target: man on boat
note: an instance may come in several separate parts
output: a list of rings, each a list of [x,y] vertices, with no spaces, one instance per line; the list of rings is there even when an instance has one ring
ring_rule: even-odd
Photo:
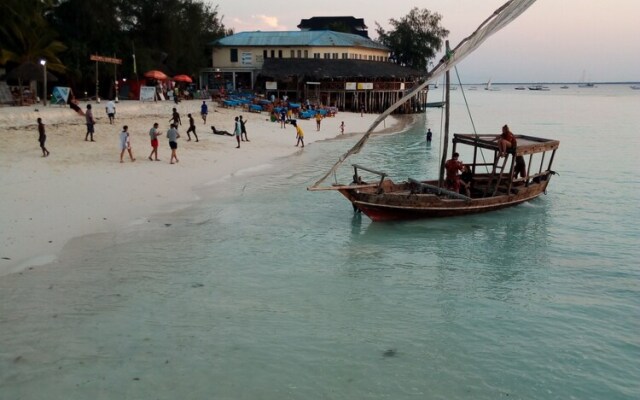
[[[459,172],[462,172],[464,169],[464,164],[458,160],[460,153],[454,152],[451,159],[445,163],[446,177],[445,182],[446,188],[457,193],[460,191],[460,179]]]

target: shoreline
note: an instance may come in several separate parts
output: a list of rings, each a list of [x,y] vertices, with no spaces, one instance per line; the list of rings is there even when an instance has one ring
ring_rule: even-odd
[[[209,101],[208,123],[204,124],[198,111],[202,100],[182,101],[177,107],[182,119],[178,152],[180,163],[171,166],[165,135],[171,110],[175,105],[169,102],[145,103],[126,101],[117,104],[115,125],[109,124],[102,104],[91,103],[97,121],[95,142],[84,142],[84,118],[65,107],[50,107],[0,108],[0,128],[5,144],[0,151],[0,179],[4,195],[0,197],[0,224],[6,228],[0,235],[0,276],[55,262],[67,243],[76,238],[93,234],[114,232],[137,221],[154,215],[183,209],[199,200],[198,191],[205,186],[233,176],[239,172],[253,169],[304,150],[295,147],[295,131],[289,124],[282,130],[279,123],[270,122],[267,115],[217,107]],[[297,120],[305,132],[305,144],[364,133],[378,115],[341,112],[334,117],[323,119],[320,132],[316,131],[315,120]],[[246,119],[249,142],[236,149],[235,137],[213,135],[210,126],[229,131],[233,130],[233,117],[241,114]],[[132,148],[137,161],[119,164],[118,134],[125,123],[130,128]],[[158,122],[163,133],[160,139],[159,153],[160,163],[147,160],[150,149],[147,132],[154,122]],[[380,124],[375,133],[404,131],[413,120],[411,116],[391,116],[391,123]],[[46,126],[47,140],[46,145],[52,155],[43,159],[37,140],[36,117],[41,117]],[[188,142],[186,137],[188,111],[193,115],[200,140]],[[339,125],[344,120],[346,127],[344,135],[340,134]]]

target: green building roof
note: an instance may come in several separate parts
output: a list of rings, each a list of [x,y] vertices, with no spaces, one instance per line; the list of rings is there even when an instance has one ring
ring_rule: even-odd
[[[264,32],[260,31],[242,32],[220,39],[211,43],[212,46],[231,47],[300,47],[306,46],[315,47],[361,47],[382,50],[388,50],[385,46],[368,38],[358,35],[325,30],[326,31],[274,31]]]

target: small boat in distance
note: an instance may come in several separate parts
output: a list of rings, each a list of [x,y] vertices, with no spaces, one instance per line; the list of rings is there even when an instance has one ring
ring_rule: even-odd
[[[589,83],[591,82],[587,83],[583,83],[578,85],[578,87],[583,88],[593,88],[597,86],[593,83]]]
[[[566,85],[564,85],[559,88],[563,89],[567,89],[570,87]]]
[[[519,86],[514,88],[516,89],[514,90],[523,90],[527,89],[523,86]]]
[[[542,91],[549,91],[550,89],[549,87],[541,85],[535,85],[533,86],[529,86],[528,88],[529,90]]]
[[[634,90],[640,90],[640,85],[634,85],[630,86],[631,89]]]

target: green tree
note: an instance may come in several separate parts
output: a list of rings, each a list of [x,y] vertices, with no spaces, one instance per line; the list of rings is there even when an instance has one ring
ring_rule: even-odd
[[[440,25],[442,17],[439,13],[433,13],[427,9],[421,9],[414,7],[408,14],[399,20],[393,19],[388,20],[393,29],[387,32],[376,22],[376,31],[378,35],[378,41],[388,47],[391,51],[391,59],[398,64],[420,70],[426,70],[438,51],[442,49],[443,41],[450,32]]]
[[[20,64],[26,62],[38,63],[40,59],[47,59],[47,69],[59,72],[63,72],[65,68],[59,56],[62,52],[66,50],[66,46],[57,38],[58,34],[51,27],[44,16],[51,11],[53,6],[53,0],[3,0],[0,6],[0,65],[11,63]]]

